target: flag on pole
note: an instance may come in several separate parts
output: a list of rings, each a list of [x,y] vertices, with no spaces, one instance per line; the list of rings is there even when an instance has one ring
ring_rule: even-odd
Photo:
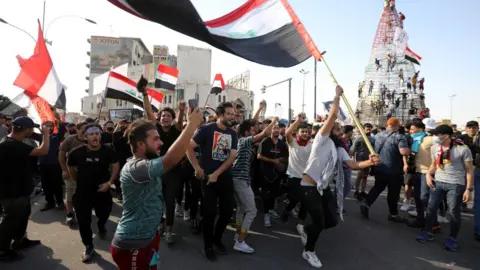
[[[350,119],[349,119],[347,114],[345,113],[341,107],[339,107],[339,110],[337,115],[337,119],[345,124],[350,124]],[[329,112],[331,107],[333,103],[333,101],[326,101],[328,102],[323,102],[324,107],[327,113]]]
[[[160,64],[158,67],[155,80],[155,88],[160,88],[162,89],[174,91],[177,82],[178,76],[179,71],[176,69],[172,67],[166,65]]]
[[[406,49],[405,59],[415,64],[420,65],[420,61],[422,60],[422,57],[417,54],[407,46]]]
[[[395,31],[394,38],[394,43],[396,54],[400,57],[404,57],[409,38],[408,35],[404,29],[400,27],[397,27]]]
[[[38,20],[38,36],[33,55],[27,59],[17,56],[17,59],[21,68],[20,72],[13,84],[23,89],[27,92],[34,96],[38,96],[54,107],[62,109],[66,109],[66,103],[65,88],[60,81],[54,67],[45,42],[40,22]]]
[[[219,94],[225,89],[225,85],[222,74],[219,73],[215,75],[213,84],[211,89],[210,94],[215,94],[215,95]]]
[[[188,36],[207,43],[219,49],[259,64],[276,67],[291,67],[299,64],[312,56],[317,60],[321,60],[321,54],[300,20],[287,0],[249,0],[240,7],[219,18],[204,22],[190,0],[160,1],[114,0],[108,1],[122,9],[141,18],[155,22]]]
[[[138,106],[143,107],[143,95],[137,91],[135,82],[124,76],[114,72],[110,72],[110,74],[105,92],[105,98],[124,100],[128,102],[132,103]],[[151,97],[151,101],[152,109],[157,112],[164,98],[164,94],[149,88],[147,88],[147,92],[149,97]]]
[[[49,104],[43,99],[41,97],[35,96],[27,92],[22,92],[11,100],[11,102],[16,104],[20,107],[24,108],[27,112],[28,116],[36,123],[41,125],[43,123],[49,121],[55,123],[55,117],[53,112],[51,109]],[[58,132],[57,128],[55,125],[54,133]]]

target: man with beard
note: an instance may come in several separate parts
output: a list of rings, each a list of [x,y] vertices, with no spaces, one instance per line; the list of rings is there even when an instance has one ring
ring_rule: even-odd
[[[406,221],[398,214],[398,200],[402,185],[404,181],[404,171],[403,156],[409,156],[411,152],[405,135],[399,133],[400,125],[399,119],[392,117],[387,122],[387,129],[376,135],[375,140],[375,151],[381,157],[382,163],[375,167],[375,183],[361,204],[361,212],[364,217],[368,219],[369,215],[369,209],[373,204],[381,193],[388,187],[387,201],[389,208],[388,221],[402,222]]]
[[[258,150],[257,157],[260,161],[260,169],[263,175],[261,196],[263,204],[264,218],[264,227],[271,228],[271,217],[276,218],[280,217],[274,208],[275,200],[280,194],[280,187],[281,181],[285,175],[288,161],[288,149],[284,140],[279,139],[280,133],[280,129],[277,123],[273,128],[271,136],[264,139],[261,143]]]
[[[204,200],[203,210],[204,214],[202,225],[203,224],[204,254],[207,259],[212,261],[217,258],[213,249],[214,245],[222,255],[227,253],[227,249],[222,243],[222,237],[233,213],[234,201],[234,193],[231,169],[232,165],[237,153],[237,134],[231,129],[231,125],[234,118],[234,110],[233,106],[230,102],[220,103],[216,110],[217,121],[203,125],[196,132],[190,143],[187,153],[188,158],[195,170],[195,175],[202,183],[202,192]],[[199,146],[202,154],[198,162],[194,151]],[[215,225],[215,219],[217,215],[217,205],[219,209],[219,216]]]
[[[68,170],[67,163],[67,154],[72,150],[77,147],[85,144],[84,128],[87,124],[86,122],[82,122],[76,125],[77,134],[67,137],[61,145],[60,150],[58,156],[59,163],[62,170],[62,177],[64,181],[65,185],[66,214],[66,222],[68,225],[72,225],[74,221],[73,203],[72,202],[73,196],[75,193],[75,189],[76,185],[71,178]]]
[[[367,193],[365,192],[366,188],[367,180],[371,169],[372,168],[368,167],[358,172],[355,184],[355,190],[354,197],[359,201],[366,197]],[[359,162],[364,161],[369,159],[369,155],[370,153],[368,148],[362,136],[358,136],[354,141],[352,151],[355,158],[355,161]],[[374,145],[375,140],[371,134],[373,127],[370,123],[365,123],[363,127],[364,127],[364,131],[371,144]]]
[[[82,241],[85,246],[85,250],[82,257],[82,262],[89,262],[94,254],[91,224],[92,210],[94,210],[97,218],[98,236],[103,240],[106,236],[106,230],[105,225],[110,215],[112,208],[112,199],[110,189],[116,179],[119,172],[119,164],[114,150],[109,145],[101,144],[101,140],[102,128],[97,124],[89,124],[85,126],[85,133],[86,144],[80,146],[72,150],[68,156],[68,168],[71,178],[76,184],[76,191],[73,197],[73,203],[78,222],[80,234]]]
[[[58,156],[60,145],[63,140],[66,130],[65,125],[58,120],[58,131],[55,135],[54,132],[55,125],[53,121],[46,121],[43,125],[49,128],[50,134],[50,145],[48,155],[39,157],[39,161],[42,185],[45,195],[46,204],[39,210],[43,212],[51,209],[56,206],[62,210],[65,206],[63,200],[63,186],[62,171],[58,160]]]
[[[33,185],[29,158],[33,156],[42,156],[48,154],[50,140],[49,139],[49,129],[43,126],[42,133],[43,142],[40,146],[35,148],[24,143],[23,140],[32,136],[34,127],[39,127],[27,116],[16,118],[13,122],[13,126],[12,133],[0,141],[0,171],[2,175],[0,179],[0,204],[3,208],[3,218],[0,224],[0,262],[11,262],[22,258],[22,255],[15,251],[39,245],[40,241],[29,240],[25,235],[31,211],[30,200]]]
[[[178,138],[170,147],[165,155],[160,157],[162,143],[157,128],[151,122],[143,120],[135,120],[127,130],[127,135],[133,154],[133,158],[128,160],[122,170],[120,178],[124,195],[124,209],[114,237],[112,241],[111,250],[112,257],[120,270],[139,269],[156,269],[157,265],[160,237],[158,230],[163,212],[162,176],[169,170],[175,167],[182,159],[195,130],[200,124],[202,120],[202,111],[196,110],[189,115],[188,123],[184,130]],[[148,96],[144,94],[147,100]]]
[[[287,173],[288,177],[288,186],[287,195],[289,202],[282,215],[282,220],[286,223],[291,212],[300,201],[300,182],[312,148],[313,141],[309,138],[308,125],[302,121],[306,116],[302,113],[296,117],[295,122],[286,130],[286,140],[288,147],[289,156]],[[307,214],[304,206],[302,204],[298,215],[297,225],[296,227],[299,234],[305,237],[304,224]],[[294,132],[296,132],[296,137],[292,136]]]
[[[113,134],[115,129],[113,121],[109,120],[104,123],[103,132],[101,136],[101,143],[104,144],[112,144],[113,142]]]
[[[124,166],[128,158],[132,156],[132,154],[128,140],[127,136],[126,136],[125,132],[128,127],[130,123],[126,120],[121,120],[116,127],[113,136],[113,145],[116,152],[120,167],[120,170]],[[118,177],[115,183],[115,190],[119,203],[123,201],[121,186],[121,184]]]

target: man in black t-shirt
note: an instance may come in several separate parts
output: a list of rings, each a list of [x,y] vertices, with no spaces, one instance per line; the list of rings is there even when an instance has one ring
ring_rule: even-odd
[[[12,133],[0,141],[0,170],[1,174],[0,181],[0,205],[4,207],[3,219],[0,225],[0,262],[11,262],[22,258],[22,255],[15,251],[40,244],[40,241],[36,241],[30,240],[25,236],[31,210],[30,201],[30,196],[33,184],[29,159],[33,156],[43,156],[48,154],[50,141],[49,139],[50,131],[47,127],[43,127],[42,132],[42,144],[37,149],[22,142],[26,139],[32,136],[34,127],[39,127],[28,117],[24,116],[15,119],[12,124]]]
[[[113,134],[115,129],[113,121],[109,120],[110,121],[106,121],[104,124],[103,132],[101,136],[101,140],[102,144],[112,144],[113,142]]]
[[[263,204],[264,215],[264,223],[265,227],[271,227],[271,217],[279,218],[279,216],[274,209],[275,200],[280,194],[280,187],[281,181],[286,174],[288,159],[288,148],[284,140],[279,139],[280,133],[280,129],[277,124],[273,129],[270,137],[264,139],[261,143],[258,150],[257,157],[260,162],[260,167],[263,177],[261,181],[262,185],[262,189],[261,196]]]
[[[86,248],[81,260],[84,262],[90,261],[94,253],[91,224],[92,209],[94,209],[97,217],[98,234],[103,240],[106,236],[106,230],[105,225],[110,215],[112,208],[112,199],[110,191],[110,186],[114,184],[119,172],[119,165],[116,153],[110,145],[101,144],[101,137],[102,131],[100,126],[96,124],[87,124],[84,129],[84,133],[87,144],[78,147],[72,150],[68,156],[68,168],[71,178],[76,184],[76,191],[73,197],[73,203],[76,214],[82,241]]]
[[[130,124],[128,120],[121,120],[118,124],[113,134],[113,144],[119,163],[120,170],[122,169],[128,158],[132,157],[132,153],[125,132],[129,125]],[[123,198],[122,193],[119,177],[118,176],[115,182],[115,190],[117,198],[119,202],[123,202]]]

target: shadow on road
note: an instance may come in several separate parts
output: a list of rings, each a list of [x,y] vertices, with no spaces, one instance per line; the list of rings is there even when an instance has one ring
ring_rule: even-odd
[[[12,264],[4,264],[0,263],[0,269],[5,270],[16,269],[14,270],[21,269],[31,269],[32,263],[30,262],[34,261],[36,265],[41,267],[41,269],[66,270],[70,269],[63,265],[61,260],[53,258],[53,250],[47,246],[41,245],[23,252],[21,253],[26,257],[19,261]]]

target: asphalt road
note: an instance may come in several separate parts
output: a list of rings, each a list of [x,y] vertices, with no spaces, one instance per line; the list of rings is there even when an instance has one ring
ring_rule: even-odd
[[[460,248],[457,252],[448,252],[442,248],[449,225],[442,226],[443,233],[438,234],[436,242],[425,244],[416,243],[415,237],[420,230],[408,228],[405,224],[397,224],[387,221],[388,210],[385,195],[381,195],[370,211],[370,220],[361,219],[358,202],[350,198],[346,203],[347,215],[344,222],[335,228],[323,232],[317,244],[316,251],[323,264],[323,269],[369,269],[387,269],[391,270],[402,269],[480,269],[480,243],[473,240],[473,216],[471,212],[462,214],[462,227],[459,238]],[[190,270],[225,270],[262,270],[266,269],[287,270],[314,269],[301,257],[302,243],[296,233],[293,219],[285,225],[279,221],[274,221],[272,229],[263,228],[263,216],[260,212],[252,229],[254,233],[247,238],[248,243],[257,250],[254,255],[247,255],[236,252],[231,249],[229,254],[218,258],[217,262],[212,263],[205,260],[201,251],[203,244],[201,236],[195,236],[190,233],[189,225],[180,219],[176,219],[177,242],[168,248],[163,242],[161,245],[159,269]],[[20,269],[50,270],[71,269],[116,269],[109,252],[109,242],[95,238],[96,249],[98,254],[91,264],[83,264],[80,259],[83,248],[78,231],[65,227],[63,212],[58,210],[39,213],[41,198],[37,197],[32,209],[31,219],[28,229],[30,239],[41,239],[42,245],[24,252],[25,259],[11,264],[0,264],[1,270]],[[115,203],[113,212],[107,225],[110,239],[121,214],[121,206]],[[227,231],[224,237],[224,244],[231,247],[233,240],[233,231]],[[91,224],[94,229],[95,218]]]

